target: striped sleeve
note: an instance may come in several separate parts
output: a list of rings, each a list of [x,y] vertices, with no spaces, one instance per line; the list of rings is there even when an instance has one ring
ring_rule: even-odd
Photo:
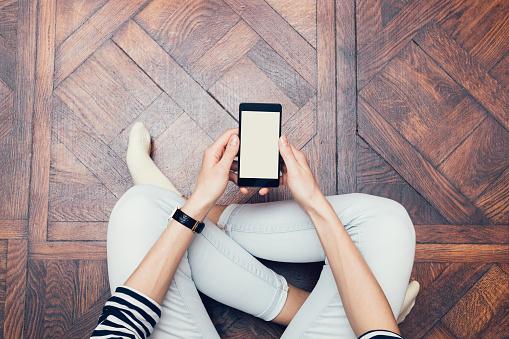
[[[393,332],[388,331],[384,330],[374,330],[366,333],[360,336],[359,339],[392,339],[396,338],[399,339],[403,339],[401,336]]]
[[[161,315],[161,307],[153,300],[132,288],[125,286],[117,288],[114,294],[107,301],[103,309],[103,313],[99,319],[98,325],[92,334],[91,339],[108,338],[131,338],[142,339],[147,338],[151,334]]]

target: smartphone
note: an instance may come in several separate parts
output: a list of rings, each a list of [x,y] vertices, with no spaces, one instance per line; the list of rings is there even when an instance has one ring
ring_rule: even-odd
[[[279,187],[280,157],[278,143],[281,134],[282,106],[278,104],[254,103],[241,103],[239,107],[239,133],[240,145],[238,159],[238,186],[243,187]]]

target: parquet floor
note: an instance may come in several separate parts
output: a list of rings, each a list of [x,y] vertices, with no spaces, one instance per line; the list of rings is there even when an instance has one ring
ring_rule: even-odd
[[[184,194],[191,193],[204,148],[227,128],[236,126],[239,102],[280,102],[283,106],[283,131],[306,153],[320,185],[326,194],[362,192],[393,198],[407,207],[415,224],[418,241],[413,276],[423,286],[414,310],[400,328],[406,338],[509,338],[509,0],[289,0],[0,0],[0,316],[4,338],[88,338],[109,295],[105,243],[108,215],[116,200],[132,185],[124,159],[128,132],[134,121],[145,121],[154,139],[153,158]],[[283,329],[222,306],[204,297],[217,329],[224,338],[278,337]],[[267,263],[310,290],[321,264],[288,265]],[[262,201],[258,196],[243,197],[230,185],[221,203]],[[288,191],[272,192],[265,200],[289,199]]]

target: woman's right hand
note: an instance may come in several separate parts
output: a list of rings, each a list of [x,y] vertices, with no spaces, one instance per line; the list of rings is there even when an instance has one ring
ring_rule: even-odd
[[[303,152],[302,152],[291,145],[286,136],[282,136],[279,140],[279,150],[284,162],[282,169],[281,183],[289,188],[295,200],[306,212],[317,202],[324,197],[316,181]]]

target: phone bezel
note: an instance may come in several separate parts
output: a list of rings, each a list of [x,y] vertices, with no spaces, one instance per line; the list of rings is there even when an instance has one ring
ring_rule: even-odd
[[[237,183],[239,187],[278,187],[280,182],[279,175],[277,179],[257,178],[240,178],[241,155],[240,148],[242,128],[242,111],[274,112],[279,112],[279,138],[281,135],[282,113],[282,108],[281,104],[261,103],[241,103],[239,106],[239,150],[238,154],[239,168],[239,174]],[[279,155],[278,168],[278,175],[280,172],[281,158]]]

